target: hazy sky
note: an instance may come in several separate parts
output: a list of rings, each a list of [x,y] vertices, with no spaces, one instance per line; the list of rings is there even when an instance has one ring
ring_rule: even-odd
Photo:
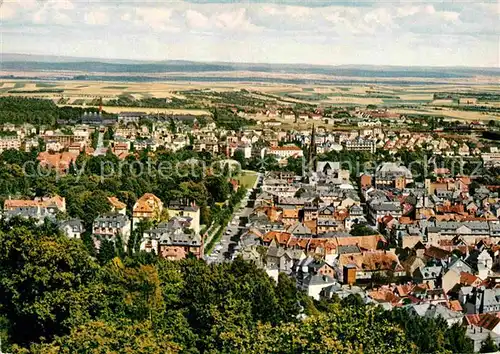
[[[240,2],[227,0],[156,1],[82,0],[4,0],[0,10],[1,52],[8,53],[48,54],[71,56],[153,60],[181,59],[203,61],[333,64],[424,65],[454,66],[455,65],[500,67],[500,3],[494,0],[482,2],[457,0],[397,1],[384,1],[285,0],[277,1],[249,0]]]

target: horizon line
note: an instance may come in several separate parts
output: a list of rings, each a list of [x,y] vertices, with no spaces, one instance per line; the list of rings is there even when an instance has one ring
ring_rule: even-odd
[[[456,65],[449,66],[443,65],[422,65],[384,64],[316,64],[296,62],[285,63],[281,62],[244,62],[226,61],[204,60],[176,59],[136,59],[114,58],[92,57],[86,57],[66,55],[46,54],[0,52],[0,64],[5,61],[16,62],[22,62],[22,60],[3,60],[3,55],[19,56],[48,57],[78,60],[77,62],[96,62],[107,61],[113,64],[121,65],[124,62],[137,62],[145,64],[159,64],[167,62],[189,62],[194,63],[217,64],[264,65],[291,65],[298,66],[302,65],[306,66],[327,67],[370,67],[374,68],[378,67],[405,68],[414,68],[459,69],[497,70],[500,70],[500,65],[496,67],[490,66],[478,66]],[[32,62],[45,62],[40,60],[35,60]]]

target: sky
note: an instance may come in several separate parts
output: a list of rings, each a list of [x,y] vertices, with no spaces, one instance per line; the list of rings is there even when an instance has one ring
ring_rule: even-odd
[[[228,0],[148,0],[144,1],[130,0],[0,0],[0,16],[1,52],[114,59],[215,61],[261,63],[295,63],[333,65],[362,65],[449,66],[500,67],[500,1],[436,0],[415,1],[407,0],[392,1],[382,0],[344,1],[338,0],[267,0],[232,1]]]

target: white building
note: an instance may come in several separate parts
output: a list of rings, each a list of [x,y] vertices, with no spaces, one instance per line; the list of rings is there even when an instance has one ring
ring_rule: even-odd
[[[20,149],[21,145],[21,141],[17,134],[10,135],[9,133],[9,135],[5,135],[1,136],[0,134],[0,152],[11,149],[18,150]]]
[[[277,157],[281,159],[284,159],[292,157],[296,158],[301,157],[303,157],[303,152],[301,148],[295,145],[285,145],[287,146],[282,146],[272,147],[267,150],[267,154],[276,156]]]

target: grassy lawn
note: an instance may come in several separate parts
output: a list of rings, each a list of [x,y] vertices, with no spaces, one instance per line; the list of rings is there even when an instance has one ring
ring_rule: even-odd
[[[253,187],[258,175],[255,172],[251,171],[242,171],[242,173],[240,177],[239,176],[239,181],[242,186],[246,188],[250,188]]]

